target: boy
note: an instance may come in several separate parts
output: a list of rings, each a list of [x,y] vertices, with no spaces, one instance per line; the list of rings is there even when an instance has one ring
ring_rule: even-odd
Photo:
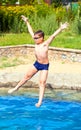
[[[26,18],[26,17],[22,15],[21,17],[23,21],[27,24],[28,30],[33,39],[34,39],[35,43],[35,52],[36,60],[34,64],[32,66],[27,72],[23,79],[18,83],[16,87],[9,90],[8,93],[12,93],[17,90],[26,82],[30,79],[31,79],[33,75],[34,75],[39,71],[40,71],[40,75],[39,88],[39,99],[37,104],[36,102],[36,107],[40,107],[42,103],[42,101],[44,94],[46,82],[48,74],[49,64],[48,53],[48,49],[49,45],[58,34],[63,30],[67,28],[68,24],[67,22],[63,24],[61,24],[60,28],[56,31],[45,41],[44,40],[44,32],[40,30],[34,33],[30,24],[28,20],[28,18]]]

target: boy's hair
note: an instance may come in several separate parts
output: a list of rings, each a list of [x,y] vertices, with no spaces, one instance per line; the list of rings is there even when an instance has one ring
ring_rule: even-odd
[[[35,32],[34,35],[38,34],[39,36],[44,38],[44,32],[41,30],[39,30]]]

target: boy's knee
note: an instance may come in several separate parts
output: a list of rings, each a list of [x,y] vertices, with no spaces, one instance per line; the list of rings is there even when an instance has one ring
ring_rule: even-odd
[[[45,86],[46,85],[46,81],[45,80],[43,81],[40,80],[39,84],[41,85],[39,86]]]
[[[29,80],[31,77],[31,75],[26,75],[24,78],[24,80]]]
[[[21,79],[25,82],[27,81],[27,78],[23,77],[25,78]]]

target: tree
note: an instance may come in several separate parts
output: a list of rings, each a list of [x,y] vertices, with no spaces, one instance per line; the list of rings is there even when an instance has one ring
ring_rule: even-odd
[[[34,1],[35,0],[20,0],[20,4],[32,4]]]
[[[4,5],[9,4],[14,4],[18,1],[16,0],[0,0],[0,4],[3,4],[1,5],[6,4]]]
[[[58,7],[61,6],[62,2],[62,0],[52,0],[52,4],[54,4],[54,7]]]

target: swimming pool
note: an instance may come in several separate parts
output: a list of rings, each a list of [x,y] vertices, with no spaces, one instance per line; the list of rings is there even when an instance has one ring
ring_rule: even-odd
[[[74,101],[58,99],[49,97],[45,98],[44,98],[42,106],[39,108],[37,108],[33,105],[37,102],[38,98],[38,97],[34,95],[32,97],[27,94],[23,94],[18,95],[1,95],[0,98],[0,130],[81,130],[81,102],[79,101]]]

